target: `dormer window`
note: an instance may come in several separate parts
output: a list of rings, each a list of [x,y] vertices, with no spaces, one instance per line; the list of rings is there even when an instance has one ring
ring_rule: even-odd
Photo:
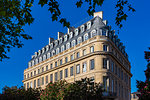
[[[56,54],[60,53],[59,52],[59,48],[56,49]]]
[[[85,26],[83,24],[80,28],[82,34],[85,30]]]
[[[88,34],[87,32],[84,36],[84,41],[88,40]]]
[[[46,60],[46,55],[43,55],[43,61]]]
[[[70,32],[69,34],[69,38],[70,40],[73,36],[73,32]]]
[[[64,42],[67,41],[67,35],[65,35],[64,38]]]
[[[91,38],[95,36],[96,36],[96,30],[95,29],[91,31]]]
[[[31,67],[32,65],[31,61],[30,63],[29,61],[28,66]]]
[[[42,53],[46,52],[45,51],[45,48],[42,48]]]
[[[53,43],[50,44],[50,49],[54,48],[53,47]]]
[[[82,41],[82,37],[79,37],[77,40],[77,44],[81,43]]]
[[[38,59],[37,60],[36,58],[35,63],[38,64]]]
[[[73,48],[76,44],[76,41],[74,39],[71,43],[71,44]]]
[[[42,62],[42,57],[39,58],[39,63]]]
[[[33,59],[31,66],[34,66],[35,63]]]
[[[52,56],[56,55],[55,54],[55,50],[52,51]]]
[[[91,21],[87,23],[87,29],[90,29],[91,27]]]
[[[50,51],[47,55],[47,58],[50,58]]]
[[[58,44],[58,41],[56,39],[55,42],[55,48]]]
[[[62,38],[59,39],[59,44],[63,43],[62,42]]]
[[[75,30],[75,36],[77,36],[79,32],[78,28],[76,29]]]
[[[40,49],[38,52],[38,55],[42,54],[41,53]]]
[[[102,32],[102,36],[108,36],[107,31],[108,30],[103,29]]]
[[[49,49],[49,45],[46,46],[46,51],[50,50]]]
[[[66,49],[69,49],[70,47],[70,43],[67,43],[66,45]]]
[[[64,49],[64,45],[62,46],[61,47],[61,52],[63,52],[65,48]]]

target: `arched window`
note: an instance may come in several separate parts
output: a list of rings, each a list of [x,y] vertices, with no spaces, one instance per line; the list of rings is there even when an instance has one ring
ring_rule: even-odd
[[[65,50],[64,46],[65,45],[61,46],[61,52],[63,52]]]
[[[38,59],[36,59],[35,63],[38,64]]]
[[[50,58],[50,51],[47,55],[47,58]]]
[[[53,43],[50,44],[50,49],[54,48],[53,47]]]
[[[46,55],[43,55],[43,61],[46,60]]]
[[[56,49],[56,54],[60,53],[59,52],[59,48]]]
[[[52,56],[56,55],[55,54],[55,50],[52,51]]]
[[[42,53],[46,52],[45,51],[45,48],[42,48]]]
[[[55,42],[55,48],[58,44],[58,41],[56,39]]]
[[[88,40],[88,34],[87,32],[84,36],[84,41]]]
[[[67,43],[66,45],[66,49],[69,49],[70,47],[70,43]]]
[[[79,37],[77,40],[77,44],[81,43],[82,41],[82,37]]]
[[[71,44],[73,48],[76,44],[76,41],[74,39],[71,43]]]
[[[80,28],[82,34],[85,30],[85,26],[83,24]]]
[[[96,30],[95,29],[91,31],[91,38],[95,36],[96,36]]]
[[[87,24],[87,29],[90,29],[91,27],[91,22],[90,20]]]
[[[69,38],[70,40],[73,36],[73,32],[70,32],[69,34]]]
[[[40,57],[39,60],[39,62],[42,62],[42,57]]]
[[[28,65],[30,68],[32,66],[32,62],[29,62]]]
[[[64,36],[64,41],[67,41],[67,35]]]
[[[76,29],[75,29],[74,33],[75,31],[75,36],[77,36],[79,32],[78,28]]]
[[[38,53],[39,56],[41,54],[41,50],[39,50]]]
[[[62,42],[62,38],[59,38],[59,44],[63,43]]]
[[[50,50],[49,49],[49,45],[46,46],[46,51]]]

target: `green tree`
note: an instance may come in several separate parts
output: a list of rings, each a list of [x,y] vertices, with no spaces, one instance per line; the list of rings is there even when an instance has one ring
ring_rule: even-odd
[[[145,58],[148,64],[147,65],[147,69],[145,71],[146,81],[145,82],[141,81],[137,81],[137,84],[138,92],[142,93],[139,95],[139,100],[150,100],[150,51],[146,51],[145,52]],[[150,48],[148,49],[150,50]]]
[[[40,96],[41,100],[103,100],[102,93],[103,91],[101,85],[100,87],[100,83],[96,84],[98,83],[91,82],[93,81],[87,78],[77,81],[73,82],[75,83],[68,83],[65,81],[61,81],[63,80],[53,83],[52,82],[48,84],[44,90],[44,92],[43,90]]]
[[[2,94],[0,94],[0,100],[39,100],[40,94],[40,90],[38,89],[34,89],[30,88],[26,90],[25,91],[24,87],[17,88],[17,86],[11,87],[7,87],[6,85],[3,89]]]
[[[21,40],[21,38],[27,39],[32,39],[32,37],[27,34],[24,34],[24,31],[23,26],[26,26],[24,25],[28,24],[30,25],[33,21],[34,19],[31,14],[31,9],[34,0],[0,0],[0,59],[2,62],[2,59],[6,58],[10,58],[5,54],[11,50],[9,49],[13,47],[17,47],[19,48],[23,46],[23,44]],[[59,2],[58,0],[39,0],[39,3],[38,3],[42,8],[45,4],[46,5],[50,8],[47,9],[50,11],[51,15],[52,21],[57,21],[63,24],[64,27],[69,27],[70,25],[70,24],[66,19],[65,17],[61,16],[61,12],[59,8],[60,3]],[[127,19],[128,15],[129,14],[126,14],[130,11],[134,12],[135,10],[128,1],[129,0],[116,0],[116,7],[115,7],[117,11],[116,19],[116,23],[121,29],[122,25],[122,21]],[[89,16],[92,16],[95,11],[95,8],[99,6],[102,6],[105,0],[79,0],[76,2],[76,6],[77,8],[82,7],[83,3],[87,3],[88,5],[87,14],[88,12]],[[126,13],[126,7],[128,10]]]

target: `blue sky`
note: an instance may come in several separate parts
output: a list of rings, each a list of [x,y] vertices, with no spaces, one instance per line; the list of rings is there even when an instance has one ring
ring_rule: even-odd
[[[46,7],[41,8],[37,3],[38,2],[35,2],[32,9],[32,14],[35,19],[35,21],[30,26],[26,25],[24,28],[26,33],[32,36],[34,38],[31,40],[22,40],[24,44],[23,48],[14,48],[10,50],[12,51],[8,53],[9,58],[11,59],[6,59],[1,62],[0,63],[0,93],[5,85],[10,86],[14,86],[18,85],[19,86],[23,85],[22,81],[23,79],[23,71],[27,68],[27,64],[33,54],[44,46],[48,44],[48,38],[50,37],[57,38],[57,33],[58,31],[66,33],[67,32],[67,28],[63,28],[63,27],[64,26],[57,22],[52,22],[51,20],[51,16]],[[146,69],[146,62],[144,59],[144,51],[149,49],[146,48],[150,46],[150,33],[149,31],[150,27],[149,22],[150,24],[150,5],[149,7],[150,1],[148,0],[133,0],[129,2],[131,2],[136,11],[135,13],[129,13],[129,18],[128,16],[127,21],[123,22],[124,27],[120,30],[119,37],[126,47],[126,52],[127,52],[129,56],[129,60],[131,63],[131,72],[133,75],[131,82],[131,92],[137,91],[136,86],[136,80],[145,80],[144,70]],[[86,12],[87,7],[86,3],[82,8],[77,9],[75,5],[75,0],[59,0],[61,4],[60,8],[62,12],[62,16],[67,18],[71,23],[71,26],[78,26],[87,21],[91,19]],[[104,19],[107,19],[109,23],[108,24],[112,26],[112,29],[118,30],[117,26],[115,24],[115,19],[116,11],[115,6],[116,0],[105,0],[104,4],[102,7],[98,7],[97,6],[96,11],[104,11]]]

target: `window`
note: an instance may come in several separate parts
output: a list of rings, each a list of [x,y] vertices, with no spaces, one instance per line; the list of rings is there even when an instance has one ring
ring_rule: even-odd
[[[44,72],[44,67],[42,67],[42,72]]]
[[[87,32],[84,36],[84,41],[88,40],[88,35]]]
[[[78,34],[78,29],[75,29],[75,36],[79,35]]]
[[[40,86],[40,77],[38,80],[38,86]]]
[[[112,60],[111,65],[111,71],[114,72],[114,62]]]
[[[60,81],[63,77],[63,70],[61,70],[60,73]]]
[[[42,57],[40,57],[39,60],[39,62],[42,62]]]
[[[77,53],[77,58],[81,57],[80,56],[80,53],[78,51]]]
[[[118,75],[120,78],[120,67],[118,67]]]
[[[55,73],[55,81],[59,80],[58,79],[58,76],[56,71]]]
[[[103,86],[105,91],[109,90],[108,89],[107,84],[107,77],[105,75],[103,78]]]
[[[31,78],[32,76],[32,71],[31,73]]]
[[[46,49],[47,52],[49,50],[49,46],[47,44]]]
[[[48,53],[47,56],[47,58],[50,58],[50,53]]]
[[[46,72],[48,69],[48,64],[46,67]]]
[[[32,80],[30,83],[30,87],[32,88],[33,87],[32,84]]]
[[[51,56],[54,56],[55,54],[55,50],[53,50]]]
[[[38,69],[38,74],[40,74],[40,69]]]
[[[115,91],[117,95],[117,89],[118,91],[117,86],[117,81],[115,81]]]
[[[44,85],[44,77],[42,77],[42,85]]]
[[[34,77],[36,75],[36,71],[34,71]]]
[[[38,64],[38,60],[37,58],[35,63]]]
[[[50,49],[54,48],[53,47],[53,43],[50,44]]]
[[[91,53],[94,52],[94,46],[92,46],[91,45],[90,50]]]
[[[64,46],[65,45],[61,46],[61,52],[65,51],[64,50]]]
[[[73,48],[76,44],[76,41],[74,39],[71,43],[71,44]]]
[[[36,80],[34,80],[34,88],[36,88]]]
[[[29,88],[29,81],[27,84],[27,88]]]
[[[64,42],[67,41],[67,35],[65,35],[64,38]]]
[[[46,85],[48,82],[48,74],[46,77]]]
[[[57,48],[56,51],[56,56],[59,52],[59,48]]]
[[[121,71],[121,78],[123,81],[123,71]]]
[[[70,32],[69,34],[69,38],[70,40],[73,36],[73,32]]]
[[[70,67],[70,76],[73,76],[73,67],[74,66]]]
[[[68,77],[68,68],[66,68],[65,71],[65,78]]]
[[[90,59],[90,70],[93,70],[95,65],[94,60],[93,58],[91,61]]]
[[[76,74],[79,74],[80,72],[80,67],[79,63],[76,67]]]
[[[55,67],[57,67],[57,60],[55,63]]]
[[[77,44],[80,44],[82,42],[82,38],[80,36],[77,40]]]
[[[65,61],[66,64],[68,62],[68,58],[66,56]]]
[[[86,55],[86,49],[83,50],[83,55]]]
[[[75,56],[71,55],[71,61],[75,58],[73,57]]]
[[[46,60],[46,55],[43,55],[43,61]]]
[[[117,76],[117,65],[115,65],[115,73]]]
[[[87,68],[87,63],[85,61],[83,64],[83,72],[86,72]]]
[[[108,69],[109,69],[109,60],[107,58],[103,58],[103,68]]]
[[[102,30],[102,36],[106,36],[106,30]]]
[[[103,45],[103,51],[108,51],[107,48],[108,46],[107,45]]]
[[[51,70],[53,68],[53,64],[51,64],[50,66]]]
[[[60,65],[62,65],[62,58],[60,61]]]
[[[58,41],[56,39],[55,42],[55,48],[58,44]]]
[[[96,30],[95,29],[91,31],[91,38],[95,36],[96,36]]]
[[[28,77],[29,79],[29,75],[28,73]]]
[[[80,27],[81,33],[85,31],[85,26],[83,25]]]
[[[53,82],[53,74],[50,74],[50,82]]]
[[[67,43],[66,45],[66,49],[69,49],[70,47],[70,43]]]
[[[113,78],[111,83],[113,84],[111,84],[112,86],[111,85],[112,91],[113,94],[114,90],[114,81]]]
[[[59,44],[63,43],[62,42],[62,38],[59,38]]]
[[[87,25],[87,29],[90,29],[91,27],[91,22],[88,22]]]

